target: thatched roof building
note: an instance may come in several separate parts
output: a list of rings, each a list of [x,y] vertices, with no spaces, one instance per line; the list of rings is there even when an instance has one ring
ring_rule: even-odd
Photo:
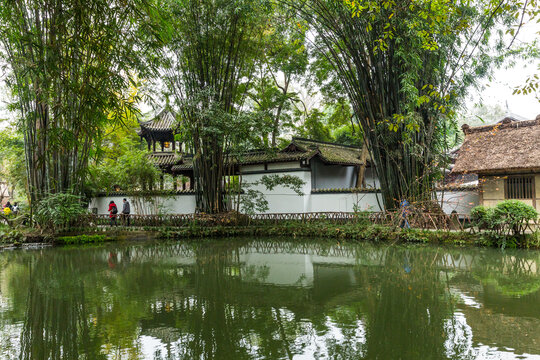
[[[453,171],[455,173],[472,173],[490,175],[520,173],[540,173],[540,114],[535,120],[523,121],[514,121],[508,118],[502,122],[494,125],[475,127],[463,126],[465,137],[464,143],[460,149]]]

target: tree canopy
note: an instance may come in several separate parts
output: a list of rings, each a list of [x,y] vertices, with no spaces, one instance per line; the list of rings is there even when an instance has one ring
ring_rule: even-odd
[[[31,202],[38,202],[52,193],[69,192],[82,195],[89,187],[110,187],[112,181],[128,181],[130,186],[146,187],[157,177],[153,170],[138,178],[110,175],[124,163],[124,174],[146,166],[144,152],[125,153],[127,145],[136,148],[142,82],[156,85],[153,95],[177,111],[182,140],[193,155],[198,210],[212,213],[227,210],[225,195],[235,157],[245,149],[274,149],[292,135],[356,145],[366,144],[380,182],[386,208],[393,208],[401,198],[428,199],[446,161],[446,152],[460,140],[456,112],[463,103],[467,91],[508,57],[527,51],[527,57],[537,57],[539,53],[514,41],[524,22],[538,19],[538,1],[502,0],[429,0],[169,0],[162,2],[150,0],[93,0],[83,3],[73,0],[0,0],[0,55],[8,70],[7,83],[14,101],[10,108],[17,113],[17,132],[22,138],[27,191]],[[534,75],[517,92],[531,93],[539,88]]]

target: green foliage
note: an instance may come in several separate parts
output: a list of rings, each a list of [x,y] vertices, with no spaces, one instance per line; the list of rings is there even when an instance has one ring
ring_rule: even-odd
[[[76,245],[94,243],[99,243],[104,242],[109,240],[108,236],[101,234],[96,234],[94,235],[88,235],[66,236],[62,236],[55,239],[55,242],[59,244],[70,245]]]
[[[481,206],[477,206],[471,210],[471,218],[474,225],[480,229],[487,230],[490,235],[503,247],[516,247],[518,244],[518,240],[523,240],[527,228],[530,222],[538,219],[539,214],[533,207],[517,200],[505,200],[492,208],[488,208]]]
[[[493,209],[493,213],[490,218],[492,224],[500,229],[506,229],[512,232],[513,235],[523,235],[528,223],[531,221],[537,220],[539,215],[535,208],[520,201],[516,200],[508,200],[501,202]]]
[[[381,182],[382,195],[386,208],[393,209],[401,197],[419,200],[430,198],[434,182],[442,177],[439,168],[444,167],[444,153],[456,141],[455,111],[463,100],[468,88],[490,73],[491,68],[512,51],[504,44],[503,33],[494,31],[501,22],[505,30],[515,24],[512,14],[522,8],[535,6],[517,1],[495,1],[477,2],[447,1],[423,2],[364,0],[357,1],[311,0],[291,1],[287,4],[299,11],[313,28],[321,59],[328,59],[330,64],[318,60],[319,82],[324,85],[329,73],[335,72],[338,85],[333,92],[347,94],[354,113],[354,118],[367,140],[371,158]]]
[[[132,143],[129,142],[121,147],[120,157],[114,158],[107,158],[97,165],[90,167],[87,190],[90,194],[98,192],[104,192],[108,193],[114,190],[114,186],[119,186],[122,191],[139,191],[152,189],[159,180],[161,173],[159,169],[154,166],[148,156],[148,152],[131,147]]]
[[[4,193],[0,192],[0,199],[8,195],[7,191],[15,192],[15,196],[19,197],[19,194],[24,194],[27,182],[26,180],[24,150],[24,143],[21,135],[11,128],[5,128],[0,131],[0,179],[6,182],[7,186]]]
[[[17,244],[23,242],[24,238],[24,234],[21,230],[8,227],[0,227],[0,243]]]
[[[82,215],[87,213],[87,209],[83,205],[79,196],[67,193],[58,193],[56,194],[50,194],[39,202],[35,215],[35,219],[39,226],[43,228],[55,230],[67,226],[71,223],[76,220]]]
[[[487,229],[490,227],[491,221],[490,217],[492,212],[491,209],[484,206],[477,206],[473,208],[472,207],[470,214],[473,225],[478,227],[480,229]]]
[[[166,15],[168,27],[164,31],[166,63],[164,69],[165,81],[178,109],[185,134],[185,141],[194,152],[194,169],[197,209],[206,213],[218,213],[225,210],[223,180],[226,170],[224,166],[226,154],[234,151],[256,132],[253,121],[261,118],[257,116],[252,117],[245,113],[244,106],[257,59],[262,55],[262,44],[263,34],[271,9],[269,1],[251,0],[224,0],[202,1],[194,0],[180,1],[171,0],[161,3],[161,8]]]
[[[253,111],[263,116],[262,127],[255,129],[260,137],[260,143],[256,142],[256,147],[276,147],[279,134],[287,133],[294,129],[294,125],[297,121],[294,110],[301,107],[299,95],[295,89],[295,83],[302,80],[308,67],[309,55],[306,45],[306,32],[308,28],[304,20],[298,18],[286,7],[273,3],[272,15],[267,20],[266,29],[262,35],[262,53],[256,61],[256,77],[248,94]]]

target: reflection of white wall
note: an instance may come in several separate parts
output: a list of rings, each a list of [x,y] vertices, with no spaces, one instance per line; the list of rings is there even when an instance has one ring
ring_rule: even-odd
[[[285,286],[313,286],[313,265],[309,255],[297,254],[283,254],[285,253],[274,254],[248,253],[240,256],[240,262],[247,267],[264,268],[268,268],[267,276],[263,279],[254,279],[266,284],[280,285]]]

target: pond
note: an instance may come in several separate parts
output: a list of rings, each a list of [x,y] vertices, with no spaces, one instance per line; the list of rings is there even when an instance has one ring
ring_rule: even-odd
[[[0,359],[375,359],[540,359],[540,252],[469,248],[447,248],[427,246],[384,246],[372,244],[342,244],[323,242],[258,240],[205,241],[198,243],[169,243],[145,242],[114,244],[92,247],[69,247],[34,250],[5,251],[0,253]]]

